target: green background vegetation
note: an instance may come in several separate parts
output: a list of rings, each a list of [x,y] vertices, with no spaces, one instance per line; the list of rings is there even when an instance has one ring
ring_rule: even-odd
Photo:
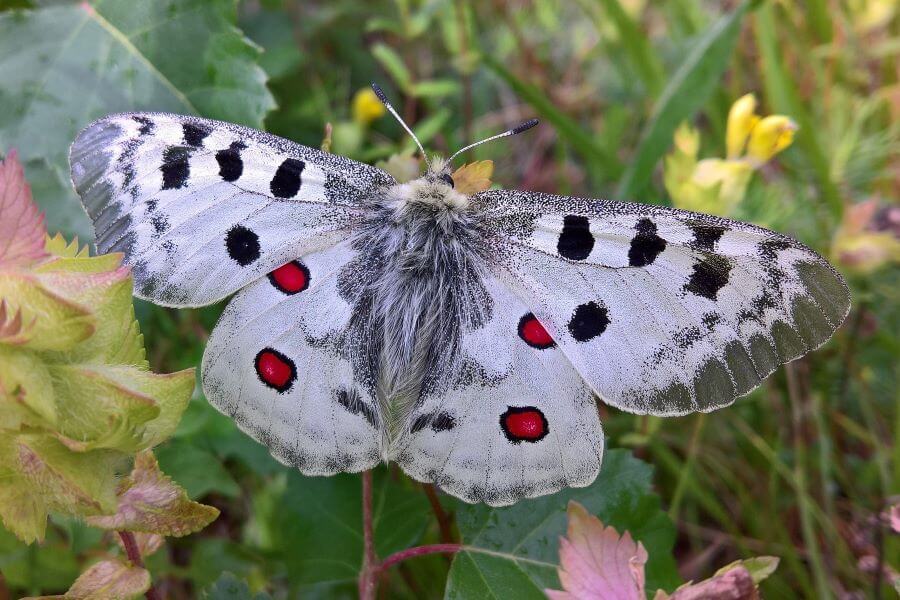
[[[755,175],[734,216],[793,235],[836,261],[851,285],[855,306],[842,330],[821,350],[776,372],[761,388],[724,411],[669,420],[634,416],[601,407],[609,450],[596,485],[500,510],[468,506],[441,495],[440,502],[454,518],[451,534],[498,555],[423,556],[393,569],[381,589],[390,597],[536,596],[545,587],[558,587],[553,566],[568,497],[644,542],[649,551],[648,590],[706,577],[735,558],[766,554],[782,557],[781,566],[761,587],[768,597],[835,597],[847,592],[889,594],[888,573],[876,576],[871,564],[900,569],[900,540],[876,524],[878,516],[900,493],[898,382],[898,268],[886,259],[866,269],[833,253],[833,239],[856,203],[873,199],[882,207],[868,229],[898,228],[897,199],[900,188],[900,15],[892,1],[821,0],[750,3],[691,0],[610,0],[479,2],[469,0],[295,1],[107,0],[87,3],[0,1],[0,152],[17,147],[51,230],[90,239],[90,228],[67,178],[66,150],[75,133],[92,119],[119,110],[145,109],[198,114],[266,129],[312,147],[322,144],[325,123],[334,124],[332,150],[371,163],[414,148],[397,124],[386,118],[364,125],[353,119],[351,97],[372,80],[380,82],[428,148],[444,153],[534,116],[544,124],[525,135],[478,149],[467,158],[495,160],[494,181],[503,186],[668,205],[661,169],[676,127],[685,119],[701,129],[701,156],[724,156],[725,119],[733,101],[754,91],[763,114],[787,114],[801,127],[792,146]],[[358,475],[308,479],[278,464],[196,393],[176,434],[157,453],[162,469],[198,500],[221,509],[220,518],[199,534],[171,541],[147,562],[159,590],[174,598],[196,597],[226,571],[275,597],[353,597],[362,549]],[[54,516],[43,546],[25,546],[0,529],[0,569],[8,595],[62,592],[93,558],[104,533],[72,520]],[[381,468],[375,478],[376,537],[379,554],[443,539],[423,489],[394,469]],[[136,303],[152,369],[166,373],[200,364],[204,343],[222,307],[177,311]]]

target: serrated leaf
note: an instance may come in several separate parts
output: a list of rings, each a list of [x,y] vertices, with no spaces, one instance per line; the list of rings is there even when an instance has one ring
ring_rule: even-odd
[[[0,297],[4,298],[10,311],[21,312],[23,321],[32,324],[27,338],[19,342],[32,350],[46,350],[63,351],[86,339],[94,332],[95,320],[88,308],[54,290],[43,287],[37,276],[26,271],[0,271]]]
[[[93,119],[114,112],[133,110],[153,110],[202,115],[261,128],[264,116],[275,104],[265,85],[266,76],[257,63],[260,50],[246,39],[236,27],[236,5],[228,0],[164,0],[134,3],[129,0],[102,0],[0,14],[0,55],[10,58],[0,63],[0,79],[5,83],[0,91],[0,147],[18,147],[40,204],[66,231],[91,240],[93,230],[73,191],[68,178],[67,150],[76,133]]]
[[[137,454],[131,475],[121,482],[118,491],[118,504],[115,514],[90,517],[86,519],[89,524],[106,529],[134,531],[179,537],[200,530],[217,518],[219,512],[216,508],[191,501],[183,489],[162,473],[152,453],[148,451]]]
[[[39,492],[48,509],[71,514],[91,515],[112,512],[116,507],[115,486],[115,471],[120,455],[101,450],[83,453],[73,453],[57,440],[47,435],[35,434],[21,434],[14,439],[18,471],[24,480]]]
[[[658,498],[651,493],[651,467],[622,450],[606,451],[601,472],[593,484],[586,488],[564,490],[553,495],[521,501],[511,507],[493,508],[482,505],[460,505],[457,520],[463,543],[474,549],[455,555],[444,594],[446,598],[497,597],[514,597],[520,600],[544,597],[544,589],[560,589],[558,575],[558,539],[567,529],[566,507],[570,500],[576,500],[605,523],[621,531],[628,530],[634,539],[641,542],[649,554],[645,572],[648,589],[671,589],[678,585],[679,579],[672,556],[675,533],[672,523],[661,509]]]
[[[122,383],[120,368],[86,364],[65,364],[49,366],[56,395],[66,401],[59,404],[59,439],[70,449],[81,452],[99,448],[108,448],[131,452],[140,449],[144,426],[160,414],[159,407],[153,398],[140,392],[126,382]],[[133,373],[142,373],[134,369]]]
[[[644,568],[648,555],[642,544],[633,540],[627,530],[621,535],[612,527],[607,527],[596,517],[587,512],[578,502],[570,501],[568,509],[569,522],[566,536],[560,539],[560,565],[558,573],[564,591],[546,590],[547,595],[553,600],[577,600],[583,598],[607,598],[621,600],[645,600]]]
[[[31,265],[44,259],[46,255],[44,248],[45,227],[43,217],[37,207],[32,201],[30,188],[25,180],[23,168],[19,162],[15,151],[11,151],[7,157],[0,164],[0,269]]]
[[[33,427],[53,427],[57,424],[58,415],[56,407],[54,390],[50,372],[34,353],[0,347],[0,429],[19,430],[22,425]]]
[[[22,600],[130,600],[143,594],[150,586],[151,580],[149,572],[145,569],[127,564],[118,560],[103,560],[93,565],[80,575],[70,588],[64,595],[31,597]]]

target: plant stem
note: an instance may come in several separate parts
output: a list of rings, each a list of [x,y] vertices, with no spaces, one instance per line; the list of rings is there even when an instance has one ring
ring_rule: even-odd
[[[132,532],[128,531],[117,531],[122,542],[129,560],[133,565],[141,568],[145,568],[137,542]],[[152,583],[145,593],[146,600],[161,600]]]
[[[372,513],[372,474],[369,470],[362,472],[362,501],[363,523],[363,543],[364,549],[363,563],[359,578],[359,596],[361,600],[374,600],[376,593],[379,570],[379,560],[375,552]]]
[[[422,486],[434,514],[437,519],[441,537],[441,542],[446,543],[455,543],[456,540],[453,534],[451,518],[441,505],[434,487],[432,484],[423,483]]]
[[[387,557],[384,561],[380,561],[376,553],[374,545],[374,532],[372,510],[372,476],[371,471],[363,471],[362,476],[363,544],[364,548],[363,564],[359,574],[358,583],[358,589],[360,600],[375,600],[380,576],[387,569],[409,558],[430,554],[441,553],[454,553],[466,548],[462,544],[450,543],[418,546],[399,551]]]
[[[438,553],[454,553],[465,549],[465,545],[454,543],[448,544],[437,544],[418,546],[408,548],[390,555],[380,564],[380,570],[384,570],[394,565],[407,559],[419,556]]]

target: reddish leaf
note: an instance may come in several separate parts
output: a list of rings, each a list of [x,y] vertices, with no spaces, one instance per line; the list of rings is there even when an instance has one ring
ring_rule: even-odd
[[[560,565],[558,572],[564,591],[546,590],[547,595],[553,600],[597,599],[604,600],[645,600],[644,568],[648,555],[642,544],[633,540],[627,531],[621,537],[613,527],[607,527],[596,517],[590,514],[578,503],[571,501],[568,506],[569,525],[566,537],[560,539]]]
[[[44,248],[46,232],[43,216],[32,200],[30,188],[25,179],[22,166],[18,160],[16,152],[12,150],[0,165],[0,268],[7,268],[15,266],[26,266],[39,261],[47,256]]]
[[[219,511],[215,508],[191,501],[183,490],[160,471],[156,459],[150,451],[137,454],[133,471],[119,486],[117,511],[114,515],[86,517],[88,523],[101,528],[155,533],[167,536],[182,536],[201,529],[217,518]]]

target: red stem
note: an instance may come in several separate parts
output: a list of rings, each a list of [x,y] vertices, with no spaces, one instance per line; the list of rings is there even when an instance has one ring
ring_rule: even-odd
[[[385,570],[402,561],[415,557],[429,554],[442,553],[454,553],[465,549],[464,544],[449,543],[451,544],[435,544],[412,547],[395,553],[387,557],[380,565],[380,570]]]
[[[374,541],[372,511],[372,474],[369,470],[362,472],[362,498],[364,555],[362,568],[360,572],[358,583],[358,589],[360,600],[374,600],[376,595],[379,561],[374,546]]]
[[[129,560],[133,565],[141,568],[145,568],[137,542],[132,532],[128,531],[117,531],[122,542]],[[160,600],[160,597],[152,584],[145,593],[146,600]]]
[[[358,583],[358,589],[360,600],[375,600],[379,578],[385,570],[409,558],[423,555],[439,553],[454,553],[466,548],[461,544],[450,543],[419,546],[405,549],[388,556],[384,561],[380,561],[375,551],[374,542],[372,507],[372,476],[371,471],[363,471],[362,476],[363,549],[363,564],[359,574]]]

